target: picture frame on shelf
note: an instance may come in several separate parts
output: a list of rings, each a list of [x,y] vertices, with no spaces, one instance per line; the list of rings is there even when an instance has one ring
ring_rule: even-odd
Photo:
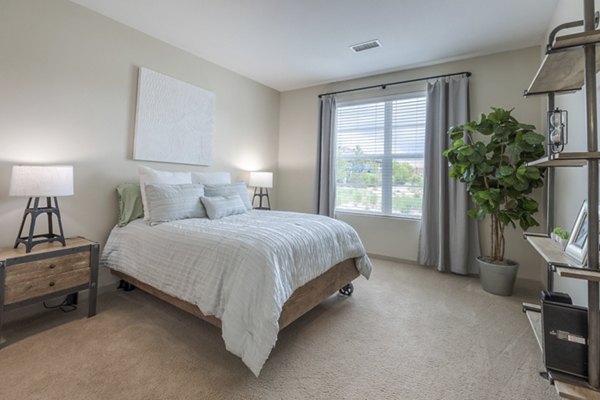
[[[587,249],[588,227],[588,208],[587,201],[584,201],[576,219],[564,252],[581,266],[585,265],[587,261]]]

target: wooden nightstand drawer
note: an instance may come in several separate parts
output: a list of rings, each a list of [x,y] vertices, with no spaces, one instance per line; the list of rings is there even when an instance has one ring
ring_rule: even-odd
[[[67,239],[64,246],[57,242],[39,244],[28,254],[24,246],[0,249],[0,348],[5,342],[2,337],[2,322],[4,312],[57,297],[67,296],[65,300],[71,305],[77,304],[77,296],[80,291],[88,289],[88,317],[96,316],[96,296],[98,292],[98,259],[100,255],[100,246],[95,242],[80,237]]]
[[[99,247],[98,243],[80,237],[67,239],[64,247],[60,242],[45,243],[35,246],[31,252],[27,253],[23,245],[16,248],[0,248],[0,348],[4,342],[1,333],[3,313],[26,305],[38,303],[49,299],[65,296],[70,305],[77,304],[78,293],[83,290],[89,290],[88,303],[88,318],[96,315],[96,302],[98,278]]]
[[[63,273],[69,272],[82,269],[88,269],[89,274],[90,260],[90,253],[86,251],[78,253],[43,259],[35,261],[12,265],[6,269],[6,273],[5,282],[6,286],[17,285],[22,282],[29,282],[45,278],[52,278]]]
[[[9,304],[46,295],[51,293],[78,286],[87,284],[90,279],[90,267],[78,269],[72,271],[49,275],[36,279],[14,283],[5,287],[5,304]]]

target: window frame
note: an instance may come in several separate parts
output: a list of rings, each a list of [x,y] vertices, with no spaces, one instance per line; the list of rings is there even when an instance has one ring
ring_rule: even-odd
[[[362,158],[369,160],[379,160],[387,166],[382,165],[381,176],[381,211],[362,210],[341,208],[335,205],[334,213],[395,218],[419,221],[422,219],[422,214],[417,216],[408,214],[393,213],[393,160],[425,160],[425,149],[420,153],[408,153],[396,154],[392,153],[393,137],[392,121],[393,107],[393,102],[397,100],[419,98],[426,98],[426,90],[422,89],[407,92],[383,96],[369,97],[344,101],[338,101],[336,105],[333,138],[333,178],[336,198],[337,197],[336,168],[337,160],[356,160]],[[344,157],[337,157],[338,139],[338,109],[344,107],[370,104],[384,102],[384,145],[382,154],[370,154],[359,157],[348,156]],[[423,134],[424,139],[426,133],[424,129]]]

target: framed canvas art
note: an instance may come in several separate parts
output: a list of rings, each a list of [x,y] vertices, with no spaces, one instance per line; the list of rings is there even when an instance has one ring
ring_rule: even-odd
[[[565,253],[577,262],[578,264],[583,266],[587,261],[587,250],[588,228],[588,208],[587,201],[584,201],[578,214],[565,249]]]
[[[133,156],[134,160],[166,162],[199,165],[210,165],[212,156],[212,139],[214,131],[214,118],[215,98],[214,93],[193,85],[142,67],[139,71],[135,126],[135,134]]]

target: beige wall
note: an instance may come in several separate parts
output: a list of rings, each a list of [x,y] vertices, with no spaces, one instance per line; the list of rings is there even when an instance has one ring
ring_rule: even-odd
[[[318,94],[331,91],[442,74],[464,71],[471,71],[471,116],[474,120],[480,112],[488,112],[491,106],[510,108],[515,108],[514,115],[522,121],[541,127],[540,99],[523,99],[523,90],[527,88],[539,65],[539,47],[533,47],[523,50],[501,53],[460,61],[348,81],[322,86],[285,92],[281,94],[280,119],[279,154],[278,208],[287,210],[314,211],[315,170],[317,147]],[[372,217],[346,214],[339,217],[356,228],[369,252],[391,257],[414,261],[417,256],[418,237],[420,225],[418,221],[383,217]],[[519,273],[520,278],[539,280],[541,275],[541,264],[534,251],[524,242],[520,231],[507,229],[507,256],[520,262],[522,266]],[[484,250],[488,248],[487,240],[488,232],[485,228],[482,232]]]
[[[279,98],[278,92],[164,43],[65,0],[0,0],[0,165],[0,246],[11,245],[17,233],[26,199],[7,197],[11,167],[15,164],[73,164],[75,176],[75,196],[60,199],[66,236],[82,235],[103,243],[116,220],[116,185],[121,182],[137,181],[137,165],[150,165],[156,168],[174,170],[208,170],[208,168],[171,164],[131,161],[138,66],[144,66],[216,93],[216,128],[213,147],[214,163],[209,170],[230,170],[238,179],[248,178],[243,171],[252,169],[277,170]]]
[[[518,119],[541,126],[540,99],[523,99],[522,95],[539,63],[539,48],[532,48],[282,93],[275,91],[76,5],[65,0],[0,0],[0,149],[0,225],[0,245],[10,245],[16,233],[26,199],[7,197],[10,169],[13,164],[44,163],[74,164],[76,196],[60,199],[66,235],[82,235],[103,243],[116,218],[115,186],[120,182],[136,180],[136,167],[143,164],[169,170],[229,170],[239,179],[246,178],[245,170],[262,169],[275,171],[274,207],[285,210],[313,212],[317,137],[317,95],[328,91],[466,70],[471,71],[471,118],[492,106],[515,107]],[[214,142],[214,165],[210,168],[131,161],[137,73],[138,66],[144,66],[212,91],[216,94],[216,132]],[[419,223],[411,220],[345,215],[343,219],[356,227],[370,252],[408,260],[416,260]],[[523,264],[519,277],[539,280],[540,270],[537,256],[524,242],[518,232],[508,232],[507,255]],[[568,176],[562,176],[565,185],[578,185]],[[570,207],[564,217],[567,222],[575,212]],[[557,200],[557,207],[567,207],[562,200]],[[485,246],[488,231],[482,231]]]
[[[587,197],[587,167],[582,168],[555,168],[555,225],[570,231],[582,203]],[[559,95],[555,96],[555,106],[568,110],[569,124],[569,142],[567,146],[567,151],[587,151],[587,140],[585,102],[585,91],[581,90],[573,94]],[[583,1],[560,0],[555,11],[551,24],[548,28],[548,32],[556,26],[569,21],[579,20],[583,18]],[[555,290],[568,293],[576,304],[587,305],[587,282],[560,277],[555,274]],[[560,34],[582,31],[581,28],[570,31],[564,31]],[[595,1],[596,10],[600,9],[600,1]]]

